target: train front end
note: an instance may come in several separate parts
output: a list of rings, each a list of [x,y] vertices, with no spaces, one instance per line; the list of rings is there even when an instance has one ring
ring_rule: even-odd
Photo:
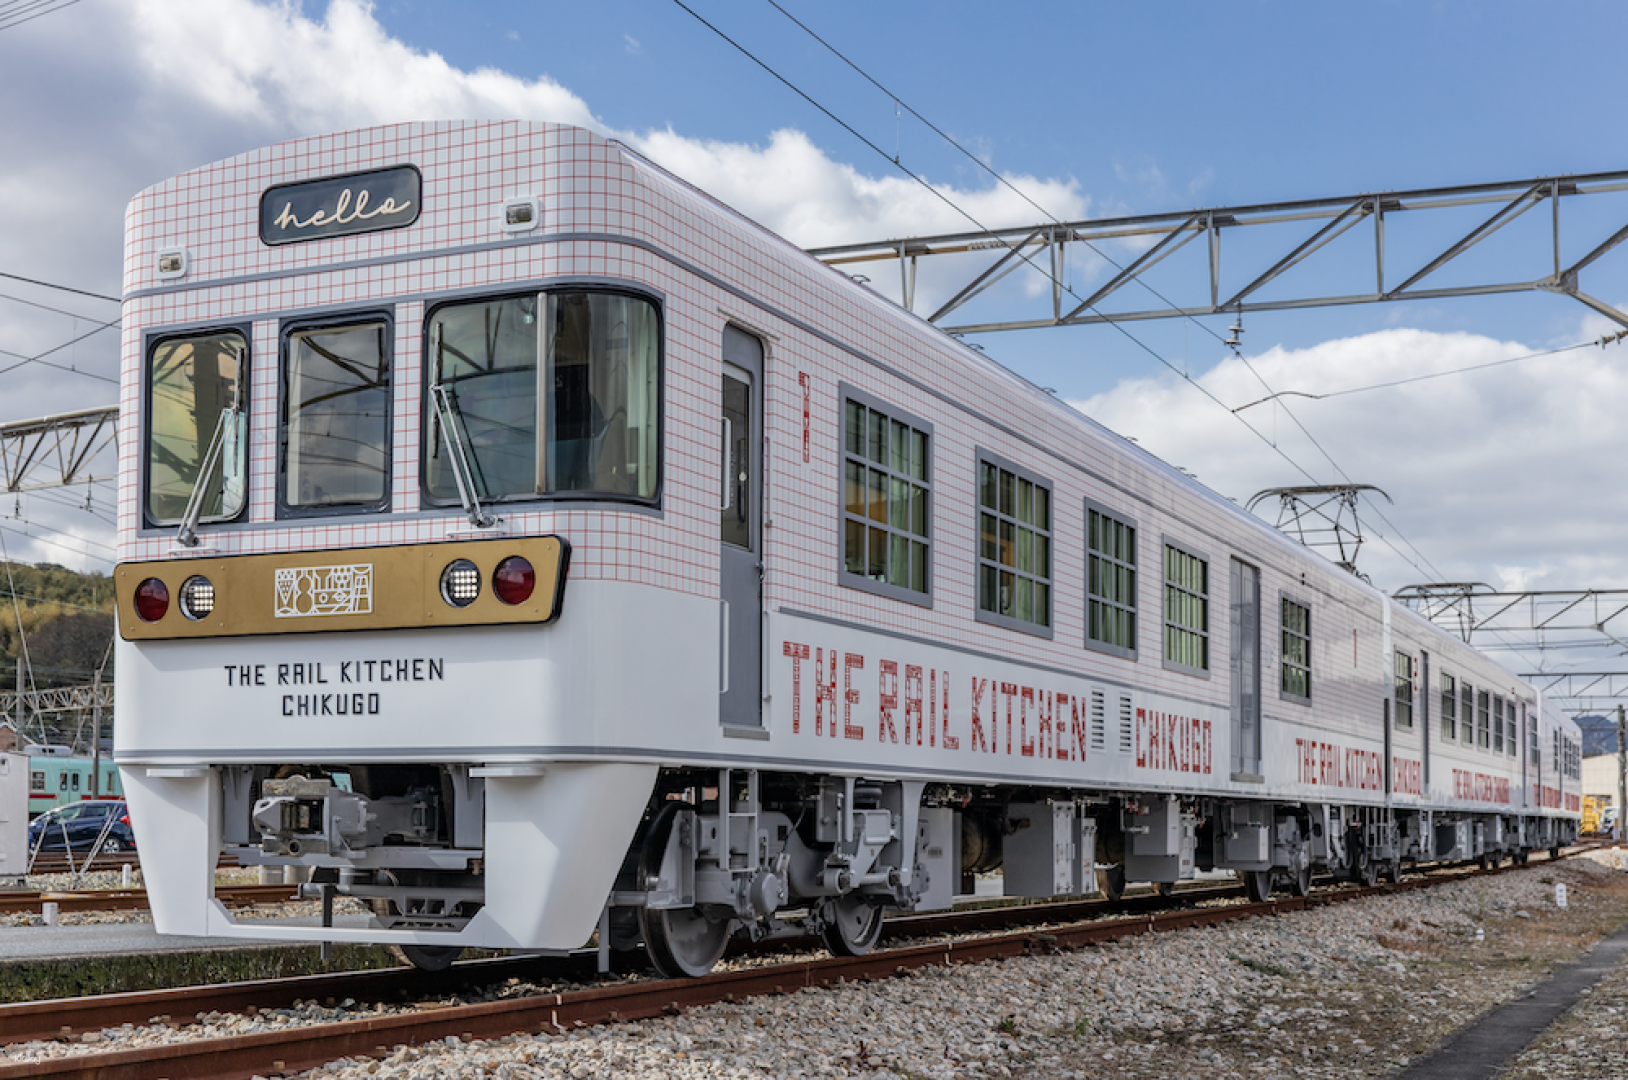
[[[664,288],[622,256],[615,201],[635,217],[638,184],[614,148],[584,131],[539,124],[404,125],[284,144],[188,173],[137,196],[127,218],[118,583],[119,650],[115,746],[160,933],[399,944],[423,964],[466,948],[577,948],[595,928],[654,785],[661,717],[716,709],[716,642],[669,628],[716,624],[716,599],[652,574],[651,553],[679,551],[688,522],[662,490]],[[322,912],[299,921],[238,920],[212,894],[220,856],[248,865],[295,868]]]

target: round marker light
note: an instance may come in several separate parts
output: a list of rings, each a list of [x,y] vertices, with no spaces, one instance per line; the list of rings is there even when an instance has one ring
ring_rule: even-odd
[[[200,620],[210,615],[215,605],[215,589],[209,579],[200,575],[193,575],[184,582],[179,593],[179,606],[183,615],[190,620]]]
[[[442,573],[440,581],[440,590],[444,600],[450,605],[459,608],[466,607],[478,597],[480,590],[480,573],[476,565],[466,559],[458,559],[447,565]]]
[[[497,565],[493,577],[493,588],[500,601],[510,605],[517,605],[529,600],[535,590],[536,574],[531,562],[520,556],[511,556],[504,559]]]
[[[139,617],[146,622],[155,622],[163,618],[167,612],[169,604],[169,592],[167,587],[160,579],[148,578],[138,585],[134,597],[134,606]]]

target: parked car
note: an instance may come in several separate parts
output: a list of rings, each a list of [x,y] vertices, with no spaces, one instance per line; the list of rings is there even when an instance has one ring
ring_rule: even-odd
[[[126,803],[122,800],[84,800],[51,809],[33,820],[29,826],[29,848],[47,851],[89,851],[101,839],[100,851],[108,853],[135,850],[135,842]]]
[[[1608,836],[1613,835],[1617,824],[1618,808],[1613,806],[1604,809],[1601,814],[1598,831]]]

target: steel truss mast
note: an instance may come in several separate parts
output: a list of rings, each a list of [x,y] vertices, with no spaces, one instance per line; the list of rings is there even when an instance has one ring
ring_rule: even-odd
[[[1568,295],[1625,327],[1628,316],[1580,289],[1581,272],[1628,237],[1628,225],[1620,215],[1602,228],[1577,221],[1571,228],[1580,235],[1588,230],[1585,254],[1567,259],[1562,254],[1561,204],[1581,197],[1628,190],[1628,172],[1610,172],[1088,220],[808,249],[810,253],[836,267],[898,259],[902,304],[914,311],[916,274],[921,259],[934,257],[967,273],[950,298],[926,318],[949,333],[967,333],[1507,293],[1541,290]],[[957,322],[950,317],[1016,269],[1025,267],[1050,275],[1049,310],[996,322]],[[1207,264],[1206,293],[1173,296],[1163,283],[1158,304],[1108,311],[1101,308],[1156,267],[1197,240]],[[1371,235],[1367,291],[1316,293],[1317,278],[1301,270],[1314,254],[1358,227]],[[1463,257],[1484,240],[1532,210],[1541,210],[1548,223],[1549,242],[1539,256],[1510,268],[1507,259],[1468,260]],[[1399,267],[1387,254],[1387,228],[1451,227],[1465,207],[1481,209],[1472,228],[1430,255]],[[1231,274],[1223,258],[1223,236],[1249,227],[1254,237],[1270,225],[1287,226],[1292,236],[1264,271]],[[1069,245],[1128,252],[1109,278],[1086,293],[1064,290]],[[1262,295],[1270,284],[1293,288],[1298,281],[1314,291],[1288,299]],[[1025,297],[1022,290],[1009,290],[1002,303],[1045,303],[1047,298]],[[1450,263],[1467,280],[1447,284],[1435,275]],[[1244,285],[1223,285],[1235,277]]]

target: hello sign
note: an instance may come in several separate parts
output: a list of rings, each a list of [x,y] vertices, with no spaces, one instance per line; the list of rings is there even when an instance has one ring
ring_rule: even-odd
[[[417,221],[421,200],[421,176],[414,166],[397,167],[282,185],[268,189],[261,197],[259,209],[259,236],[266,245],[275,245],[403,227]]]

